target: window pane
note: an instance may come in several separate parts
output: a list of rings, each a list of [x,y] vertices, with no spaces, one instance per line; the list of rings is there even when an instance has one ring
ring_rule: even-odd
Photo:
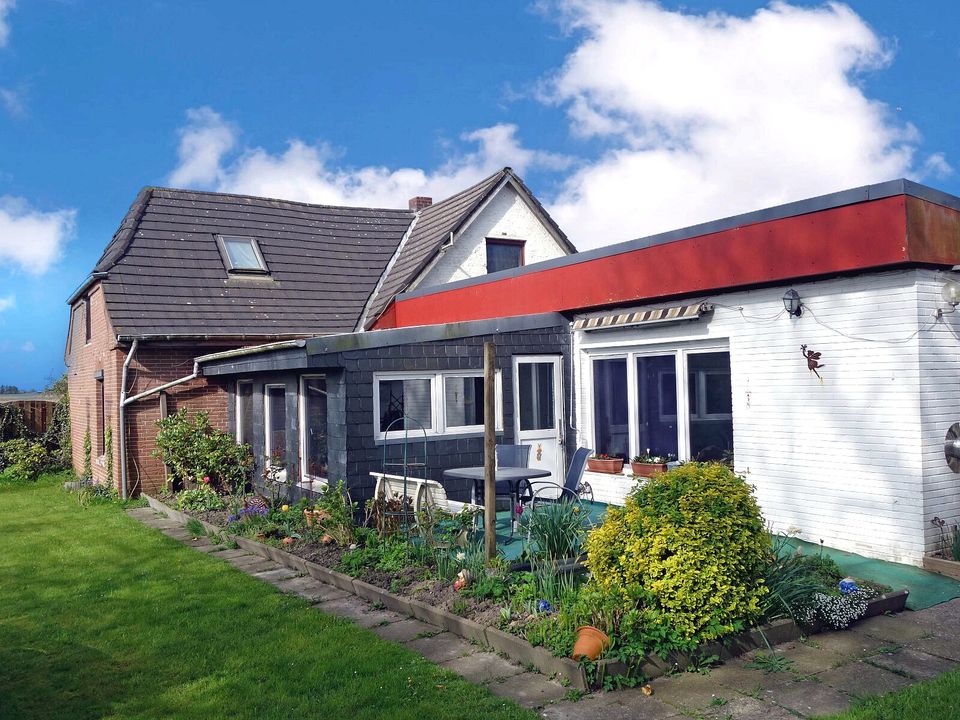
[[[265,269],[260,262],[253,245],[253,239],[228,239],[224,238],[223,242],[231,264],[231,269],[252,270],[261,270]]]
[[[253,405],[252,401],[253,393],[253,386],[252,382],[240,382],[238,385],[238,402],[237,411],[238,443],[251,443],[253,434]]]
[[[305,446],[306,474],[312,477],[327,478],[327,406],[326,383],[324,378],[312,378],[304,380],[303,387],[304,398]]]
[[[676,360],[674,355],[637,358],[637,378],[638,444],[639,452],[649,451],[653,455],[678,455],[676,372]]]
[[[484,381],[482,377],[448,377],[444,378],[444,391],[446,426],[451,427],[477,426],[484,424]]]
[[[733,451],[732,403],[729,352],[724,352],[688,354],[688,380],[690,388],[689,410],[690,428],[690,446],[691,458],[695,460],[720,460]]]
[[[596,452],[626,458],[629,453],[627,370],[626,358],[596,360],[593,363],[594,417]]]
[[[550,362],[542,363],[518,363],[520,416],[520,430],[538,430],[553,429],[555,425],[554,396],[554,364]]]
[[[267,448],[270,458],[270,462],[277,465],[286,465],[286,417],[285,388],[281,386],[267,387],[268,418],[267,429]]]
[[[487,240],[486,244],[487,266],[487,272],[491,273],[503,270],[519,267],[522,265],[522,256],[523,248],[521,244],[501,243]]]
[[[432,416],[431,383],[430,379],[396,379],[396,380],[379,380],[380,422],[380,432],[395,431],[407,429],[414,430],[421,428],[428,429],[432,428]]]

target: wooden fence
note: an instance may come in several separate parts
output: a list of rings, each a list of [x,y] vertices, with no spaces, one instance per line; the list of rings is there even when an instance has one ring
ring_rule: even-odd
[[[32,433],[39,435],[43,434],[50,425],[52,421],[54,408],[56,403],[54,401],[34,400],[24,400],[6,403],[18,407],[22,410],[27,428]]]

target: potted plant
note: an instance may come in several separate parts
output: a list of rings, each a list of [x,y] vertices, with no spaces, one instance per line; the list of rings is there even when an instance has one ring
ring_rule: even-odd
[[[649,448],[644,453],[634,456],[631,460],[631,466],[632,472],[635,476],[650,477],[656,473],[665,472],[667,469],[667,463],[671,462],[677,458],[670,454],[658,455],[652,454]]]
[[[624,459],[619,457],[614,457],[603,453],[599,453],[588,458],[587,463],[587,469],[594,472],[617,474],[621,473],[623,468]]]
[[[938,550],[925,555],[922,563],[924,569],[951,577],[960,580],[960,525],[954,524],[952,531],[947,530],[947,522],[937,516],[930,521],[939,531],[940,537]]]

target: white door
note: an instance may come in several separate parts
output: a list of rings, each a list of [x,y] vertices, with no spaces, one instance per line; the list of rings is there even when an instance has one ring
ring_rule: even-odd
[[[514,418],[516,443],[532,445],[528,466],[548,470],[553,474],[550,480],[563,485],[565,471],[562,410],[563,404],[561,358],[557,356],[514,356]]]

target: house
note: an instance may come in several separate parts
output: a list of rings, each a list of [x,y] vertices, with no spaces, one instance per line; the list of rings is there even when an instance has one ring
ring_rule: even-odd
[[[206,410],[217,425],[226,429],[232,411],[226,386],[197,374],[196,357],[252,345],[359,331],[377,321],[398,293],[569,254],[576,250],[512,169],[506,168],[437,204],[425,197],[413,198],[408,209],[344,208],[245,196],[148,187],[138,195],[90,275],[69,298],[70,320],[64,358],[68,367],[75,470],[84,466],[84,440],[89,433],[94,480],[115,482],[122,491],[157,490],[165,471],[153,455],[156,420],[183,407]],[[116,477],[107,479],[109,452]]]
[[[735,468],[753,484],[764,514],[777,531],[796,531],[806,540],[878,558],[915,564],[940,541],[932,517],[960,520],[960,351],[960,277],[960,199],[902,179],[841,192],[438,287],[421,287],[399,295],[374,328],[417,326],[557,312],[570,319],[574,381],[565,402],[573,409],[568,422],[578,444],[627,458],[646,451],[677,454],[681,459],[732,456]],[[597,500],[620,503],[632,483],[628,469],[621,475],[587,474]]]

